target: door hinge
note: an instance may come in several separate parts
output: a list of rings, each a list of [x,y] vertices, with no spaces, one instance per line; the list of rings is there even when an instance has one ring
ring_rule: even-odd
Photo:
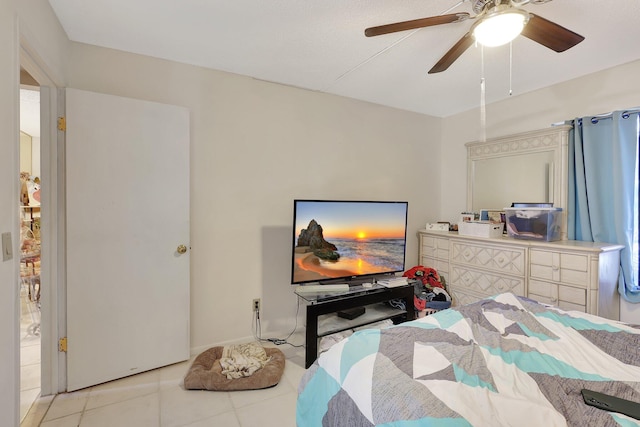
[[[57,127],[59,131],[66,131],[66,121],[65,117],[59,117],[57,120]]]
[[[59,339],[59,352],[67,352],[67,337],[64,337]]]

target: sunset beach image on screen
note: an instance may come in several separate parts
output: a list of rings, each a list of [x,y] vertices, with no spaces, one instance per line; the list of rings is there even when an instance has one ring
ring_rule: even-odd
[[[404,270],[406,236],[407,202],[397,202],[295,200],[294,205],[294,223],[292,273],[292,283],[320,282],[343,278],[399,272]]]

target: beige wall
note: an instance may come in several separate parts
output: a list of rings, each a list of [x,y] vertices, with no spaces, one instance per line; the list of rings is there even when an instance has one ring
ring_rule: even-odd
[[[184,106],[191,111],[191,282],[191,309],[192,347],[197,349],[221,342],[251,337],[252,316],[251,303],[253,298],[262,298],[262,331],[287,331],[293,328],[297,302],[290,284],[290,253],[293,198],[409,200],[408,267],[417,264],[417,240],[415,231],[438,212],[440,169],[440,119],[211,70],[74,43],[69,62],[69,87]]]

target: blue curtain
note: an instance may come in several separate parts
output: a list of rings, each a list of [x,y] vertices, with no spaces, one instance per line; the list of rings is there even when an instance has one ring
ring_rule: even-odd
[[[603,117],[587,117],[574,120],[573,130],[569,134],[568,239],[599,242],[617,243],[625,246],[621,253],[621,269],[619,281],[619,293],[628,301],[636,303],[640,302],[640,288],[638,284],[637,262],[634,262],[634,230],[637,230],[637,211],[638,190],[636,186],[638,173],[637,169],[639,130],[638,113],[619,111]]]

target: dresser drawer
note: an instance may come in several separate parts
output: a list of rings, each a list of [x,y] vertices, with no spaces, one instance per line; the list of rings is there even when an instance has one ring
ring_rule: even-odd
[[[528,289],[528,297],[537,301],[553,304],[561,308],[571,310],[586,311],[587,297],[587,290],[583,288],[579,288],[561,285],[549,282],[530,279]]]
[[[537,301],[553,304],[557,304],[558,292],[558,285],[553,283],[534,280],[530,280],[528,286],[528,297]]]
[[[479,296],[474,294],[468,293],[463,290],[455,288],[451,288],[449,292],[451,294],[452,302],[452,306],[458,307],[459,306],[473,303],[478,301],[484,298],[484,296]]]
[[[586,310],[586,306],[584,305],[580,305],[567,302],[560,300],[558,303],[558,307],[563,310],[568,311],[572,311],[587,312]]]
[[[449,256],[449,239],[445,238],[441,238],[430,236],[422,236],[421,239],[422,244],[421,247],[421,255],[424,256],[446,260],[448,260]]]
[[[525,276],[525,249],[520,247],[515,247],[493,246],[489,244],[470,243],[466,242],[452,240],[451,245],[451,263],[462,264],[469,266],[473,266],[494,271],[501,274],[509,274],[521,276]]]
[[[574,304],[580,306],[586,306],[586,289],[559,285],[558,290],[558,300]]]
[[[524,277],[512,276],[493,274],[458,265],[451,265],[450,284],[452,288],[468,290],[487,296],[491,296],[497,294],[507,292],[511,292],[517,295],[525,296],[525,282]]]
[[[420,259],[420,264],[425,267],[433,268],[437,271],[439,275],[445,276],[445,280],[449,279],[448,275],[449,271],[449,264],[448,260],[439,259],[427,256],[422,256],[421,261]]]
[[[589,259],[587,255],[554,252],[532,249],[530,252],[530,276],[533,278],[541,279],[587,287],[589,282]]]

